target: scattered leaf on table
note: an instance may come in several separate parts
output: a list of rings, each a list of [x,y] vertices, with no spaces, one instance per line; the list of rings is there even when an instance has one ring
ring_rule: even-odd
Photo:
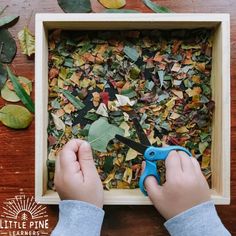
[[[3,64],[0,63],[0,91],[2,89],[7,79],[7,72],[5,68],[4,69]]]
[[[106,13],[141,13],[139,11],[130,9],[107,9],[103,12]]]
[[[88,137],[88,141],[93,149],[101,152],[105,152],[107,151],[106,149],[107,145],[111,139],[112,140],[115,136],[116,134],[123,135],[124,135],[124,130],[116,126],[109,123],[108,122],[106,118],[101,117],[90,126]]]
[[[0,111],[0,121],[6,126],[15,129],[23,129],[29,126],[33,118],[32,114],[24,107],[17,105],[5,105]]]
[[[155,3],[150,0],[143,0],[144,4],[149,8],[155,12],[158,13],[169,13],[172,11],[167,8],[162,6],[159,6],[161,5]]]
[[[111,9],[118,9],[124,7],[126,4],[126,0],[97,0],[105,7]]]
[[[61,130],[65,131],[65,124],[64,123],[57,115],[52,113],[51,115],[52,115],[55,126],[57,130]]]
[[[25,26],[23,30],[21,30],[18,34],[18,38],[20,42],[20,46],[23,54],[30,56],[35,53],[35,37],[33,35],[26,26]]]
[[[0,62],[5,63],[11,63],[16,53],[17,48],[16,45],[15,41],[9,31],[5,29],[0,29]]]
[[[87,13],[92,11],[90,0],[58,0],[58,3],[61,8],[64,12],[71,13]]]
[[[20,16],[6,16],[1,18],[0,19],[0,28],[4,27],[5,28],[13,25],[18,21],[19,17]]]
[[[4,100],[11,102],[16,102],[20,101],[20,98],[19,98],[14,90],[14,88],[10,89],[9,88],[9,81],[11,85],[13,88],[13,86],[10,80],[7,80],[7,81],[1,91],[1,95]],[[17,77],[17,78],[20,83],[23,87],[24,90],[26,90],[27,94],[30,95],[30,93],[32,90],[32,82],[28,79],[24,77],[20,76]]]
[[[61,91],[66,98],[79,110],[83,109],[85,107],[84,103],[77,98],[68,91],[66,90],[60,89],[62,90],[58,90]]]
[[[12,83],[15,91],[18,96],[21,100],[22,102],[30,112],[34,113],[34,104],[31,98],[27,93],[19,82],[17,78],[11,71],[8,66],[7,68],[8,76]]]
[[[134,48],[130,48],[132,47],[125,46],[124,49],[124,53],[131,59],[135,62],[138,60],[139,56],[139,55],[136,49]]]

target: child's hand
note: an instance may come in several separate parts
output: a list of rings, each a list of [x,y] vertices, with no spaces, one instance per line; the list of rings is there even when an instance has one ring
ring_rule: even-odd
[[[85,141],[77,139],[73,139],[66,144],[63,148],[56,162],[56,168],[54,181],[56,189],[59,195],[62,200],[78,200],[87,202],[95,205],[98,207],[102,208],[103,204],[103,187],[95,166],[93,159],[92,152],[90,145]]]
[[[167,219],[169,219],[186,210],[206,201],[210,200],[210,191],[207,182],[204,177],[201,171],[198,161],[194,158],[190,158],[185,152],[181,152],[171,151],[168,156],[165,163],[166,165],[166,181],[161,187],[156,181],[155,177],[151,176],[147,177],[144,184],[150,198],[157,210]]]

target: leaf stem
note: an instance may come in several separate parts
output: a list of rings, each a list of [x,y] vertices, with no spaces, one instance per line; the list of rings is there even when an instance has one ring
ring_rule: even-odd
[[[8,6],[7,4],[0,12],[0,15],[3,14],[3,13],[6,9]]]

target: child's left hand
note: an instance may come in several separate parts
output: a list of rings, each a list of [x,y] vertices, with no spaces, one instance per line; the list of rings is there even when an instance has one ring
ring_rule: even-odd
[[[73,139],[66,144],[63,148],[56,162],[56,168],[54,181],[56,189],[59,195],[62,200],[78,200],[87,202],[95,205],[98,207],[102,208],[103,204],[103,187],[95,166],[93,159],[92,151],[90,146],[88,142],[81,140],[77,139]]]

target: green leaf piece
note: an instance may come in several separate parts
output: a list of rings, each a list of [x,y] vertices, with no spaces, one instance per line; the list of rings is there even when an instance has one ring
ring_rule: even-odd
[[[101,152],[105,152],[107,151],[106,148],[110,140],[112,140],[115,136],[117,134],[124,136],[124,130],[116,126],[109,123],[108,122],[106,118],[102,117],[97,120],[98,121],[93,122],[91,126],[90,127],[88,137],[88,141],[93,149]]]
[[[11,63],[15,56],[17,49],[15,41],[9,31],[5,29],[0,29],[0,62],[5,63]]]
[[[0,90],[3,88],[5,83],[7,79],[7,72],[3,66],[4,65],[0,63]]]
[[[31,98],[26,92],[19,82],[17,78],[11,71],[7,65],[7,70],[9,78],[11,81],[13,85],[15,91],[18,96],[21,100],[22,102],[30,112],[34,113],[34,104]]]
[[[23,54],[30,56],[35,53],[35,38],[32,33],[31,33],[27,27],[23,27],[25,28],[18,33],[18,38],[20,42],[20,46]]]
[[[32,114],[25,108],[21,106],[17,105],[5,105],[0,111],[0,121],[6,126],[10,128],[17,129],[22,129],[27,128],[30,124],[33,118]]]
[[[90,0],[58,0],[58,3],[62,10],[67,13],[87,13],[92,11]]]
[[[149,0],[143,0],[143,3],[154,12],[159,13],[168,13],[172,12],[171,10],[165,7],[161,6],[160,5],[153,2]]]
[[[107,9],[103,12],[106,13],[142,13],[140,11],[129,9]]]
[[[1,18],[0,19],[0,28],[5,27],[5,28],[8,27],[12,26],[17,23],[17,22],[19,18],[19,16],[6,16]]]
[[[62,92],[65,97],[79,110],[83,109],[85,107],[84,103],[77,98],[68,91],[66,90],[61,89],[58,91]]]
[[[136,49],[131,47],[125,46],[124,48],[124,52],[129,58],[135,62],[138,60],[139,56],[139,55]]]

